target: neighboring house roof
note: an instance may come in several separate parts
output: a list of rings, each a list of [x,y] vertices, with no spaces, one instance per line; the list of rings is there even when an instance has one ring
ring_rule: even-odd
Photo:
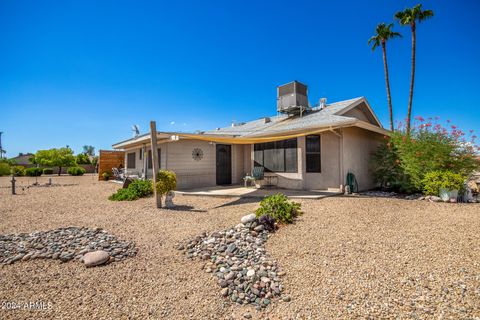
[[[27,154],[19,154],[18,156],[8,159],[15,162],[15,164],[20,165],[27,165],[31,164],[29,160],[35,154],[29,153],[25,153]]]
[[[276,140],[300,134],[314,133],[349,126],[356,126],[368,130],[383,134],[389,133],[385,130],[364,97],[357,98],[328,104],[323,108],[314,108],[300,116],[277,115],[272,117],[261,118],[256,120],[208,131],[198,134],[159,132],[158,138],[168,139],[173,135],[179,137],[221,142],[238,143],[252,143],[259,142],[263,140]],[[149,133],[144,135],[114,144],[113,147],[117,149],[136,144],[143,143],[149,139]],[[355,117],[344,115],[356,107],[362,108],[365,112],[367,121],[361,120]]]

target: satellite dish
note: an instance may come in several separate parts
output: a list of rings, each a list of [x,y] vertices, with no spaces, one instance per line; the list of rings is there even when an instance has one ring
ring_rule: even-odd
[[[138,137],[140,134],[139,126],[137,125],[132,125],[132,130],[134,133],[134,137]]]

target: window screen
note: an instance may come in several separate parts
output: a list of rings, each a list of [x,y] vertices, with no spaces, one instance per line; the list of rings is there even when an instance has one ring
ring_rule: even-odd
[[[135,167],[135,159],[136,155],[134,151],[133,153],[128,153],[127,156],[127,168],[130,169],[134,169]]]
[[[148,169],[152,169],[153,167],[152,162],[153,162],[151,150],[149,150],[148,153],[148,161],[147,167]],[[158,154],[158,158],[159,170],[161,167],[161,149],[159,148],[157,150]]]
[[[273,142],[262,143],[254,145],[254,165],[257,167],[264,167],[266,172],[297,172],[297,138]]]
[[[310,135],[306,137],[306,172],[321,172],[321,154],[320,135]]]

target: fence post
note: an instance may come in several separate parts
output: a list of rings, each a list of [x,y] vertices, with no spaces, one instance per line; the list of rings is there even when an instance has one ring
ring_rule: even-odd
[[[157,139],[156,123],[155,121],[151,121],[150,124],[151,144],[152,166],[153,175],[154,191],[154,195],[156,200],[156,204],[157,208],[161,208],[162,206],[162,202],[161,195],[157,193],[156,187],[157,179],[157,174],[159,166],[158,163]]]
[[[15,184],[16,179],[15,181],[15,176],[16,175],[12,174],[12,178],[11,182],[12,186],[12,195],[16,195]]]

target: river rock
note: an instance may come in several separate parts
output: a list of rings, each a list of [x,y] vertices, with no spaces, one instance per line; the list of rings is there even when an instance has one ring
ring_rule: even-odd
[[[105,263],[109,260],[110,256],[108,252],[101,250],[97,250],[99,251],[90,252],[86,253],[83,257],[83,261],[84,263],[87,267],[91,267],[101,265]]]
[[[241,218],[241,223],[245,225],[246,224],[252,222],[256,219],[256,215],[252,213],[253,214],[250,214],[246,215]]]

